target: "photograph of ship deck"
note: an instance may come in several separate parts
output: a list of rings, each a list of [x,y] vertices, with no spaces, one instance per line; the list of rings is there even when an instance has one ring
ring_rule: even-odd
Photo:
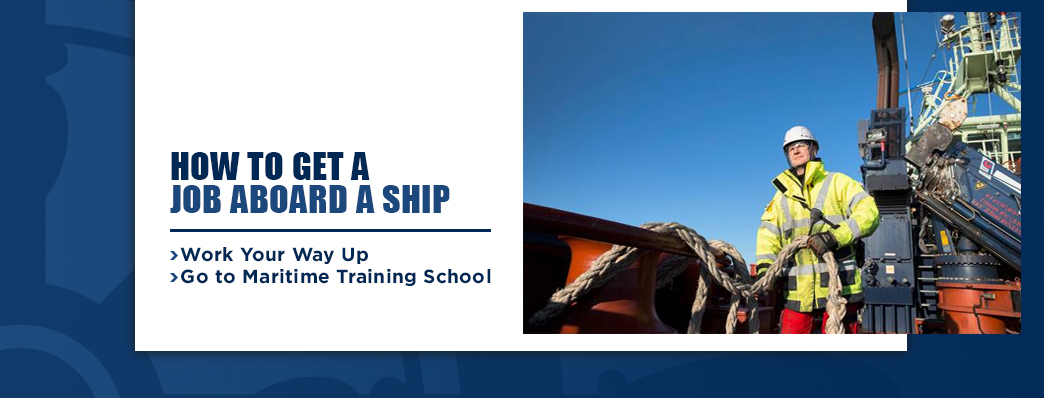
[[[1021,12],[955,12],[951,13],[783,14],[691,13],[525,14],[523,255],[524,259],[523,333],[705,333],[1014,334],[1021,333]]]

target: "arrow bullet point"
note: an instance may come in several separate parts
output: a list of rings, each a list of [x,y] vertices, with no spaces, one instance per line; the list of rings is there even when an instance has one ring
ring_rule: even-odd
[[[172,280],[169,282],[175,282],[173,281],[177,280],[177,275],[175,273],[171,273],[172,277]]]
[[[172,255],[171,259],[169,260],[174,260],[177,256],[177,254],[173,251],[171,251]]]

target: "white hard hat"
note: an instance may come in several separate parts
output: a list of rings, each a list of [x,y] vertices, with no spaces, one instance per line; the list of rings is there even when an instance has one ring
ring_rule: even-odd
[[[783,146],[784,152],[788,144],[799,141],[813,141],[818,147],[818,142],[810,130],[803,126],[794,126],[785,133],[785,136]]]

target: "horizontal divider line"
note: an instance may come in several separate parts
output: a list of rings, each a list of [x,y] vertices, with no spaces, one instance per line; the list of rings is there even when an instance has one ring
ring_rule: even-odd
[[[170,229],[170,232],[255,232],[278,233],[286,233],[307,232],[311,233],[334,232],[429,232],[491,232],[491,229]]]

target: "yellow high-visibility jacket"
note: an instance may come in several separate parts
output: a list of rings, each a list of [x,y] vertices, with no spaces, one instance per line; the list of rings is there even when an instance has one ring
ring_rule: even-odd
[[[778,190],[762,216],[757,235],[756,260],[759,275],[763,273],[776,258],[782,247],[789,243],[797,236],[828,232],[832,234],[841,248],[850,245],[857,239],[871,235],[879,225],[879,213],[874,198],[865,192],[860,183],[843,174],[825,171],[821,161],[813,160],[806,165],[804,185],[792,170],[785,171],[772,181]],[[828,293],[828,273],[826,267],[810,248],[797,251],[794,259],[785,269],[785,307],[794,311],[809,312],[815,309],[826,308]],[[854,260],[839,262],[839,273],[843,287],[842,294],[851,302],[860,302],[863,298],[861,273]],[[819,208],[826,218],[839,227],[834,229],[821,220],[811,229],[810,208]]]

